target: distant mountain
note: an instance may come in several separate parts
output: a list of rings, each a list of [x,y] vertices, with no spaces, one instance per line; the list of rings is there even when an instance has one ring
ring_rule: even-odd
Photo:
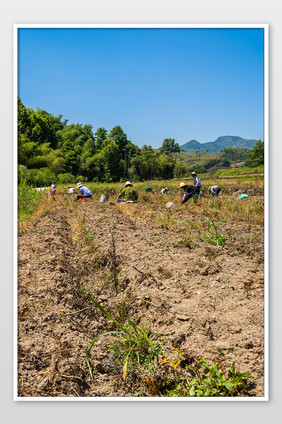
[[[194,139],[180,146],[181,151],[189,152],[193,152],[197,150],[200,151],[207,151],[211,153],[215,153],[227,147],[244,147],[252,149],[258,140],[252,139],[244,139],[240,137],[236,136],[220,136],[215,141],[211,142],[201,143]]]

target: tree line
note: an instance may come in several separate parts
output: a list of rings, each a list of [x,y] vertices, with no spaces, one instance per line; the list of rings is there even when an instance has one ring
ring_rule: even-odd
[[[179,178],[187,176],[190,171],[186,161],[179,157],[180,148],[173,138],[166,138],[160,149],[154,149],[150,146],[146,145],[140,148],[129,140],[126,134],[120,126],[113,127],[110,131],[102,127],[97,129],[94,133],[91,125],[71,124],[61,115],[55,116],[39,108],[35,110],[25,107],[19,97],[18,102],[18,168],[19,180],[24,179],[29,183],[37,186],[48,185],[53,180],[63,184],[72,184],[78,181],[114,182],[123,181],[127,179],[134,181],[146,180],[158,178],[163,179]],[[209,164],[204,168],[207,172]],[[226,158],[225,163],[228,167],[228,162]]]
[[[155,150],[150,146],[145,145],[141,148],[134,144],[128,139],[127,135],[120,126],[116,126],[109,131],[100,127],[93,134],[92,125],[68,124],[68,120],[63,120],[61,115],[55,116],[39,108],[35,111],[31,108],[26,108],[19,97],[18,102],[18,152],[19,178],[24,178],[29,182],[36,185],[48,185],[53,178],[62,183],[73,183],[77,181],[88,181],[115,182],[127,179],[136,180],[144,180],[156,178],[167,179],[184,176],[187,171],[187,167],[174,159],[174,153],[181,151],[179,145],[172,139],[165,139],[162,146],[159,150]]]

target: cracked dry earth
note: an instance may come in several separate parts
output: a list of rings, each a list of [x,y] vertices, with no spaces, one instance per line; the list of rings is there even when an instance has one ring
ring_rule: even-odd
[[[19,234],[18,239],[18,397],[117,397],[134,396],[141,384],[137,375],[130,387],[110,367],[111,358],[105,346],[105,340],[99,339],[91,351],[91,364],[94,382],[91,378],[86,361],[86,352],[94,338],[116,328],[87,297],[87,291],[113,316],[119,319],[122,302],[125,294],[125,314],[131,319],[138,317],[141,323],[150,323],[154,334],[165,334],[166,345],[178,348],[192,358],[205,357],[208,361],[217,362],[225,370],[235,361],[239,372],[249,372],[252,376],[252,384],[246,396],[264,396],[264,287],[263,260],[238,253],[229,247],[218,247],[199,242],[199,248],[176,247],[172,243],[179,235],[131,216],[129,209],[138,205],[101,205],[93,199],[70,207],[58,202],[55,208],[40,218]]]

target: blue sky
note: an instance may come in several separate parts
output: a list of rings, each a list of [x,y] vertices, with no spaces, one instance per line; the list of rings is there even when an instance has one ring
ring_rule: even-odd
[[[263,139],[264,93],[264,50],[263,29],[258,28],[103,28],[18,28],[18,94],[26,107],[39,108],[55,115],[62,114],[70,123],[91,124],[94,132],[99,126],[110,130],[117,125],[121,126],[131,141],[141,147],[146,144],[156,148],[161,146],[164,138],[173,138],[181,145],[192,139],[202,142],[214,141],[218,136],[231,135],[255,139]]]

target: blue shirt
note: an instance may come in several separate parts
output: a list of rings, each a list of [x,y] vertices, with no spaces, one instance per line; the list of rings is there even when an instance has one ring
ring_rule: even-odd
[[[198,176],[194,176],[194,181],[193,186],[200,187],[201,187],[201,182]]]
[[[80,190],[80,194],[83,196],[92,196],[92,194],[88,188],[84,186],[82,186],[78,189]]]

